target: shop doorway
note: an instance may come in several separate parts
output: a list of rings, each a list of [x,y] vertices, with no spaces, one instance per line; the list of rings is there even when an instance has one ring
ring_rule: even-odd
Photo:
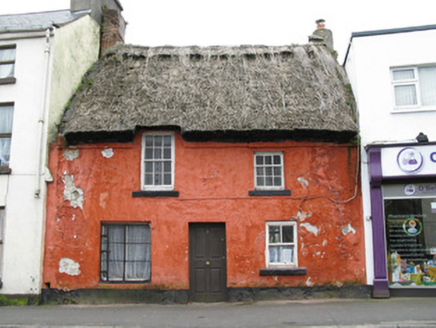
[[[219,302],[227,300],[227,279],[226,256],[226,232],[224,223],[191,223],[189,226],[189,282],[190,300],[196,302]]]

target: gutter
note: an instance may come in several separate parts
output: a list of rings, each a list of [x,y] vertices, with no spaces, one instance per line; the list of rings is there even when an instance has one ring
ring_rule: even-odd
[[[24,32],[26,31],[21,32],[5,33],[0,33],[0,41],[5,40],[29,39],[36,38],[41,38],[46,37],[46,31],[51,29],[45,29],[47,30],[40,31]]]
[[[43,83],[43,103],[40,109],[40,113],[38,121],[39,127],[39,134],[38,138],[39,142],[39,146],[37,149],[37,160],[36,179],[35,198],[39,198],[41,193],[41,183],[42,161],[44,149],[44,136],[45,118],[49,108],[49,96],[50,90],[49,86],[50,68],[51,46],[51,36],[54,36],[55,29],[56,28],[52,27],[47,29],[45,34],[46,40],[46,44],[44,52],[45,62],[45,67]]]

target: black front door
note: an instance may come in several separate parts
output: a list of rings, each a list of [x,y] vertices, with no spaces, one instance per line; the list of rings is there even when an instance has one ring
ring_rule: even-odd
[[[191,223],[189,226],[189,250],[190,258],[189,265],[190,297],[191,301],[198,302],[218,302],[227,300],[227,292],[226,251],[226,235],[224,223]]]

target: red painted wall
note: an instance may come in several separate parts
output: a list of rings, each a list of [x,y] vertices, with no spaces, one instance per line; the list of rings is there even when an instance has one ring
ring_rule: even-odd
[[[44,283],[49,283],[51,288],[67,289],[88,288],[138,288],[189,289],[188,222],[225,222],[227,238],[227,287],[292,286],[366,284],[365,267],[364,234],[360,190],[355,198],[357,147],[353,145],[288,141],[277,143],[203,143],[185,142],[178,132],[175,137],[175,189],[181,193],[179,198],[132,198],[132,192],[140,189],[141,133],[138,133],[133,143],[116,143],[83,145],[68,149],[53,144],[50,151],[50,169],[55,179],[48,187],[47,222],[44,267]],[[109,285],[99,282],[100,256],[100,234],[101,222],[150,222],[152,238],[152,283],[140,284]],[[265,221],[284,221],[298,218],[298,255],[299,267],[307,268],[307,276],[259,276],[259,270],[265,267]],[[291,190],[292,196],[255,197],[247,195],[249,190],[254,190],[253,155],[255,151],[284,151],[285,188]],[[64,200],[65,174],[73,175],[75,185],[83,190],[83,209],[72,207],[70,201]],[[59,263],[62,258],[71,259],[80,265],[78,276],[60,272]],[[67,160],[63,153],[79,150],[77,159]],[[101,152],[107,148],[112,148],[114,155],[106,159]],[[309,223],[318,229],[316,234],[307,230],[302,223]],[[342,231],[351,224],[353,232]],[[309,183],[305,186],[302,179]]]

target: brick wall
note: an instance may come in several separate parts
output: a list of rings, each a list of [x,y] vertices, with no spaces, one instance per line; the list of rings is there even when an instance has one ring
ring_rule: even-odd
[[[115,10],[104,10],[103,13],[102,25],[101,34],[101,40],[100,57],[104,54],[105,50],[119,43],[124,43],[124,40],[120,32],[120,15],[119,11]]]

